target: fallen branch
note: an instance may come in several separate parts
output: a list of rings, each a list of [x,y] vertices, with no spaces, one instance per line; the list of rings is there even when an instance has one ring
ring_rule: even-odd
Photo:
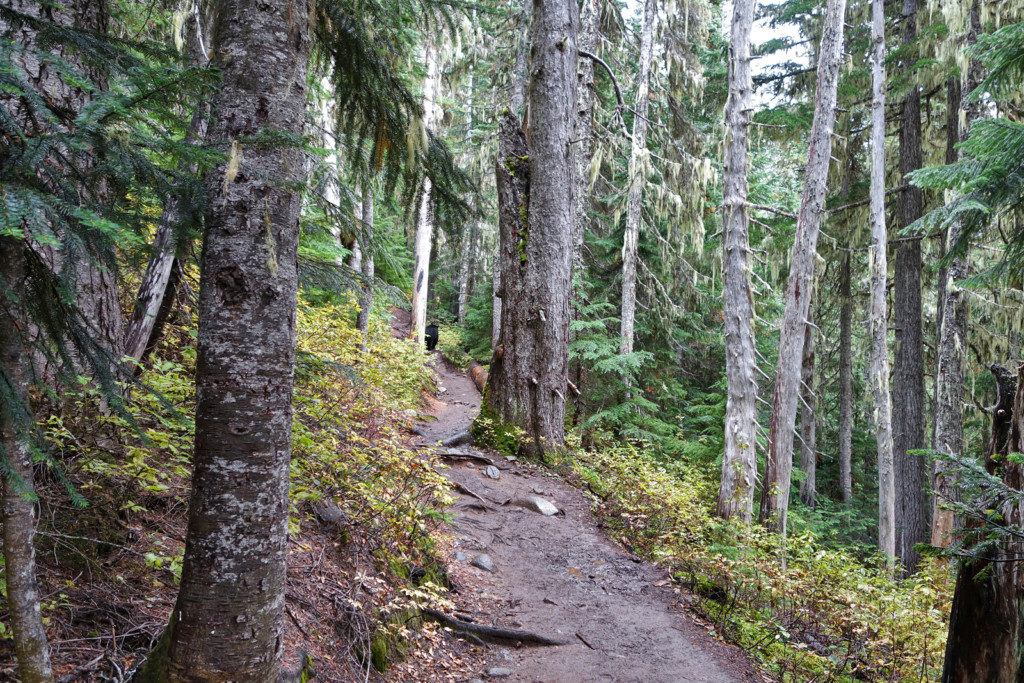
[[[504,642],[518,642],[546,646],[567,645],[568,641],[551,638],[547,636],[526,631],[486,626],[463,621],[430,608],[421,608],[422,616],[458,632],[471,634],[486,640],[494,640]]]

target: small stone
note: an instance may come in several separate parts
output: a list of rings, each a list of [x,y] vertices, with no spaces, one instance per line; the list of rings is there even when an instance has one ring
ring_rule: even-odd
[[[506,668],[500,667],[493,667],[487,670],[487,674],[488,678],[505,678],[511,676],[511,670]]]
[[[493,465],[489,465],[484,469],[483,473],[488,477],[494,480],[498,480],[500,477],[500,472],[497,467]]]
[[[558,513],[559,509],[550,501],[537,495],[528,495],[514,498],[511,504],[536,512],[545,516],[551,516]]]
[[[460,551],[456,551],[453,556],[456,561],[462,562],[466,562],[468,558],[466,554]]]
[[[412,417],[416,417],[418,412],[414,409],[407,409],[404,411],[406,415]]]
[[[486,553],[475,556],[472,560],[470,564],[488,572],[495,572],[495,566],[492,559]]]
[[[505,456],[507,461],[512,462],[514,462],[518,459],[516,458],[518,457],[509,455],[510,456]]]
[[[543,488],[535,487],[532,489],[535,494],[542,496],[546,494],[546,492]]]

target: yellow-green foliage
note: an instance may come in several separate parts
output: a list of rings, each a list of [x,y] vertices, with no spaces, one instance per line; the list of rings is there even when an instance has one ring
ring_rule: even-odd
[[[414,342],[393,338],[382,314],[373,319],[365,351],[354,319],[357,304],[351,297],[338,305],[312,307],[301,302],[298,315],[298,351],[294,406],[292,477],[292,530],[296,532],[300,517],[309,513],[302,501],[330,499],[345,515],[352,533],[378,553],[384,567],[391,561],[411,561],[430,548],[428,530],[444,509],[446,484],[427,458],[406,449],[400,434],[411,418],[404,412],[417,406],[433,378],[424,353]],[[45,423],[45,433],[63,470],[89,507],[82,517],[91,526],[98,522],[88,516],[93,508],[115,512],[127,519],[165,505],[167,497],[176,499],[183,511],[189,489],[194,431],[194,378],[196,355],[194,328],[174,328],[141,378],[147,388],[131,387],[128,409],[131,419],[97,410],[98,397],[85,381],[79,394],[65,396],[64,409]],[[151,568],[180,571],[181,546],[154,532],[144,555]]]
[[[864,562],[843,551],[830,549],[810,534],[791,538],[785,544],[786,569],[782,569],[779,537],[758,527],[724,523],[713,516],[716,485],[710,474],[669,470],[632,449],[622,448],[583,454],[573,465],[576,474],[605,499],[598,507],[610,529],[623,543],[670,566],[676,578],[698,595],[698,606],[723,634],[754,653],[773,671],[787,680],[936,680],[941,672],[946,623],[952,589],[949,570],[937,561],[927,561],[918,575],[906,580],[892,579],[881,563]]]
[[[439,330],[438,350],[456,367],[463,370],[468,369],[473,359],[466,350],[465,331],[457,325],[444,325]]]
[[[382,561],[414,561],[418,552],[429,550],[429,532],[446,500],[447,481],[434,471],[434,462],[405,448],[399,430],[409,419],[402,411],[415,407],[432,378],[418,343],[393,338],[386,320],[372,320],[366,351],[361,350],[362,337],[352,321],[356,303],[349,301],[338,306],[300,307],[298,349],[316,357],[311,368],[299,373],[295,393],[295,423],[293,433],[292,504],[297,513],[299,501],[328,499],[341,510],[351,530],[372,546]]]

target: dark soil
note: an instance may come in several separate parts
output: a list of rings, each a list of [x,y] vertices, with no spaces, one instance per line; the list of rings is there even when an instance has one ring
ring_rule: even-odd
[[[568,645],[541,647],[488,645],[478,659],[476,676],[487,678],[487,670],[497,667],[510,670],[509,681],[758,681],[762,679],[743,652],[716,639],[685,610],[686,596],[670,585],[665,571],[626,552],[602,535],[585,496],[544,467],[469,448],[467,452],[488,456],[501,471],[498,481],[484,475],[484,462],[452,460],[448,478],[489,502],[485,504],[470,495],[460,494],[451,511],[455,515],[448,569],[460,592],[453,597],[460,612],[481,624],[526,630],[568,641]],[[479,408],[480,396],[471,380],[436,356],[439,393],[426,412],[436,419],[422,422],[423,442],[433,444],[466,430]],[[550,518],[508,503],[516,496],[538,494],[555,503],[562,513]],[[492,574],[469,564],[480,553],[488,554],[496,567]]]

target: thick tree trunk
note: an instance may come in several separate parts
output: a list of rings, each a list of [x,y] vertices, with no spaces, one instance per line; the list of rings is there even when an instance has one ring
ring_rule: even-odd
[[[1018,535],[1024,521],[1024,504],[1018,500],[984,501],[984,508],[999,507],[1006,527],[1001,540],[988,558],[969,558],[960,568],[955,586],[946,647],[942,680],[947,683],[982,681],[997,683],[1016,683],[1024,678],[1024,559],[1024,543]],[[1024,365],[1018,372],[1007,451],[1022,452],[1024,446]],[[1010,461],[1004,461],[1002,476],[1004,484],[1016,493],[1024,490],[1024,465]],[[1002,390],[1005,381],[999,381]]]
[[[622,277],[620,354],[627,355],[633,353],[635,320],[637,276],[637,256],[641,217],[643,187],[646,183],[647,133],[647,117],[649,106],[649,89],[654,37],[653,30],[657,6],[656,0],[645,0],[640,47],[640,60],[632,135],[631,152],[628,173],[629,184],[628,191],[625,229],[622,252]]]
[[[487,401],[499,418],[524,429],[533,443],[527,449],[537,454],[561,448],[564,442],[564,417],[568,354],[568,330],[573,227],[574,223],[572,122],[575,99],[576,34],[577,28],[576,4],[557,0],[537,0],[534,9],[531,37],[532,73],[530,92],[531,131],[529,153],[519,122],[511,113],[502,119],[499,135],[500,153],[497,172],[504,305],[499,343],[489,375]]]
[[[885,67],[884,0],[872,0],[872,104],[870,192],[871,246],[869,258],[871,266],[871,301],[870,320],[872,344],[870,379],[873,387],[878,471],[878,550],[890,561],[895,557],[895,482],[892,429],[892,406],[889,389],[889,363],[886,288],[888,269],[885,203]]]
[[[33,374],[30,355],[25,346],[21,331],[28,328],[26,314],[19,304],[25,293],[24,284],[26,273],[23,241],[4,235],[0,240],[0,278],[5,296],[0,295],[3,304],[0,316],[0,361],[3,365],[3,378],[9,382],[0,393],[0,455],[7,470],[1,480],[4,573],[7,602],[19,675],[24,683],[53,681],[46,635],[41,616],[40,600],[36,577],[34,536],[36,525],[33,466],[28,432],[33,418],[28,414],[30,382]]]
[[[915,545],[929,540],[928,468],[926,459],[906,451],[925,447],[925,405],[923,339],[921,289],[921,244],[919,240],[902,240],[898,249],[895,276],[895,321],[900,337],[893,380],[894,402],[894,456],[898,496],[896,508],[897,556],[907,571],[914,571],[920,559]],[[916,83],[903,100],[900,127],[899,165],[902,184],[908,185],[907,175],[922,166],[920,95]],[[902,16],[903,30],[901,49],[907,52],[904,65],[908,70],[917,60],[917,19],[919,0],[903,0]],[[922,211],[922,190],[911,186],[899,194],[900,227],[904,228],[920,218]]]
[[[966,296],[960,284],[969,274],[966,255],[958,255],[950,261],[947,269],[937,361],[938,365],[935,414],[936,451],[957,456],[963,455],[964,439],[963,413],[964,395],[964,378],[963,359],[967,344],[967,303]],[[959,494],[955,474],[948,462],[938,460],[935,469],[935,499],[931,532],[932,545],[946,547],[956,523],[953,512],[945,508],[945,502],[956,500]],[[979,103],[961,100],[960,120],[964,123],[959,130],[961,142],[968,137],[972,122],[983,114]],[[971,59],[963,78],[961,93],[970,93],[983,79],[983,68],[977,60]],[[968,13],[966,45],[974,45],[980,32],[979,5],[974,1]],[[961,225],[954,222],[949,228],[947,243],[950,249],[960,239]]]
[[[115,245],[109,244],[85,254],[77,254],[71,260],[65,259],[62,248],[46,248],[51,267],[56,271],[71,271],[75,289],[75,303],[84,323],[89,327],[91,339],[98,344],[106,356],[106,361],[112,366],[120,361],[122,352],[123,320],[118,297],[118,288],[114,270],[117,261],[113,258]],[[90,90],[75,85],[75,78],[66,77],[50,60],[44,62],[36,58],[33,49],[14,53],[13,58],[24,69],[29,81],[37,92],[42,94],[53,111],[74,114],[91,100]],[[103,34],[107,31],[109,17],[107,0],[69,0],[59,3],[40,3],[34,0],[9,0],[8,5],[14,10],[62,25]],[[55,47],[56,51],[69,67],[96,87],[105,88],[107,79],[103,67],[83,61],[76,51]],[[26,27],[13,39],[26,46],[38,48],[33,30]],[[103,185],[91,188],[81,187],[82,193],[90,193],[93,200],[105,201]],[[82,167],[76,170],[85,175],[94,161],[80,157]],[[15,110],[15,116],[25,112]]]
[[[524,128],[529,125],[528,112],[524,112],[527,101],[529,81],[529,52],[528,37],[530,33],[533,0],[522,0],[523,17],[521,34],[523,38],[518,47],[509,97],[509,110],[522,124]],[[496,349],[500,346],[501,328],[503,317],[503,271],[505,264],[502,254],[500,233],[498,242],[495,246],[495,255],[492,267],[492,348]]]
[[[816,505],[816,459],[817,387],[815,369],[816,360],[814,327],[809,323],[806,327],[801,376],[801,387],[802,395],[800,420],[801,432],[801,455],[800,466],[805,478],[801,481],[799,495],[803,504],[812,508]]]
[[[150,260],[138,289],[132,313],[124,333],[124,356],[131,359],[140,367],[145,358],[155,347],[170,312],[180,279],[181,269],[176,257],[177,251],[176,232],[185,217],[180,203],[176,198],[167,197],[155,233]],[[188,52],[195,63],[204,67],[208,62],[208,55],[206,33],[202,16],[197,2],[193,8],[189,34]],[[195,142],[205,140],[209,111],[208,104],[198,106],[190,125],[190,136]],[[195,173],[194,166],[190,169],[181,168]]]
[[[809,153],[802,199],[790,261],[790,269],[781,328],[774,396],[768,443],[768,454],[761,503],[760,518],[763,523],[785,535],[791,482],[793,441],[799,392],[800,371],[804,334],[813,286],[817,243],[821,224],[832,143],[840,61],[842,56],[845,0],[828,0],[819,52],[816,104],[809,145]]]
[[[430,265],[433,237],[432,188],[431,180],[425,176],[423,180],[414,239],[414,280],[413,285],[411,337],[422,346],[424,342],[430,273]],[[427,44],[425,57],[427,72],[424,84],[423,107],[423,126],[426,131],[433,131],[440,86],[440,73],[438,47],[432,39]]]
[[[300,148],[288,146],[245,146],[245,140],[269,130],[302,135],[306,97],[306,71],[309,53],[307,8],[304,2],[277,0],[255,3],[224,0],[219,4],[213,59],[223,77],[209,139],[226,150],[228,158],[207,175],[208,202],[199,305],[195,463],[181,586],[164,643],[151,656],[145,672],[154,678],[173,681],[210,680],[277,681],[283,637],[281,622],[284,601],[297,275],[297,249],[302,194],[293,187],[305,181],[306,167]]]
[[[853,368],[852,335],[853,301],[851,294],[851,272],[850,263],[851,259],[849,251],[843,251],[840,272],[839,295],[841,299],[840,322],[840,371],[839,451],[839,473],[841,501],[848,505],[852,500],[852,439],[853,417]]]
[[[757,476],[757,391],[753,299],[750,282],[751,260],[746,202],[748,189],[748,133],[752,94],[751,59],[751,36],[756,0],[735,0],[733,4],[729,70],[729,93],[725,110],[725,168],[723,210],[723,309],[727,381],[728,385],[725,421],[725,441],[717,513],[724,518],[738,517],[747,523],[752,517],[754,492]]]
[[[367,248],[364,252],[361,267],[361,272],[364,282],[359,302],[359,310],[357,316],[357,328],[363,335],[365,349],[365,340],[368,330],[370,313],[373,303],[375,268],[374,255],[371,249]],[[374,232],[374,199],[371,182],[364,181],[362,201],[362,235],[367,244],[371,243]]]

